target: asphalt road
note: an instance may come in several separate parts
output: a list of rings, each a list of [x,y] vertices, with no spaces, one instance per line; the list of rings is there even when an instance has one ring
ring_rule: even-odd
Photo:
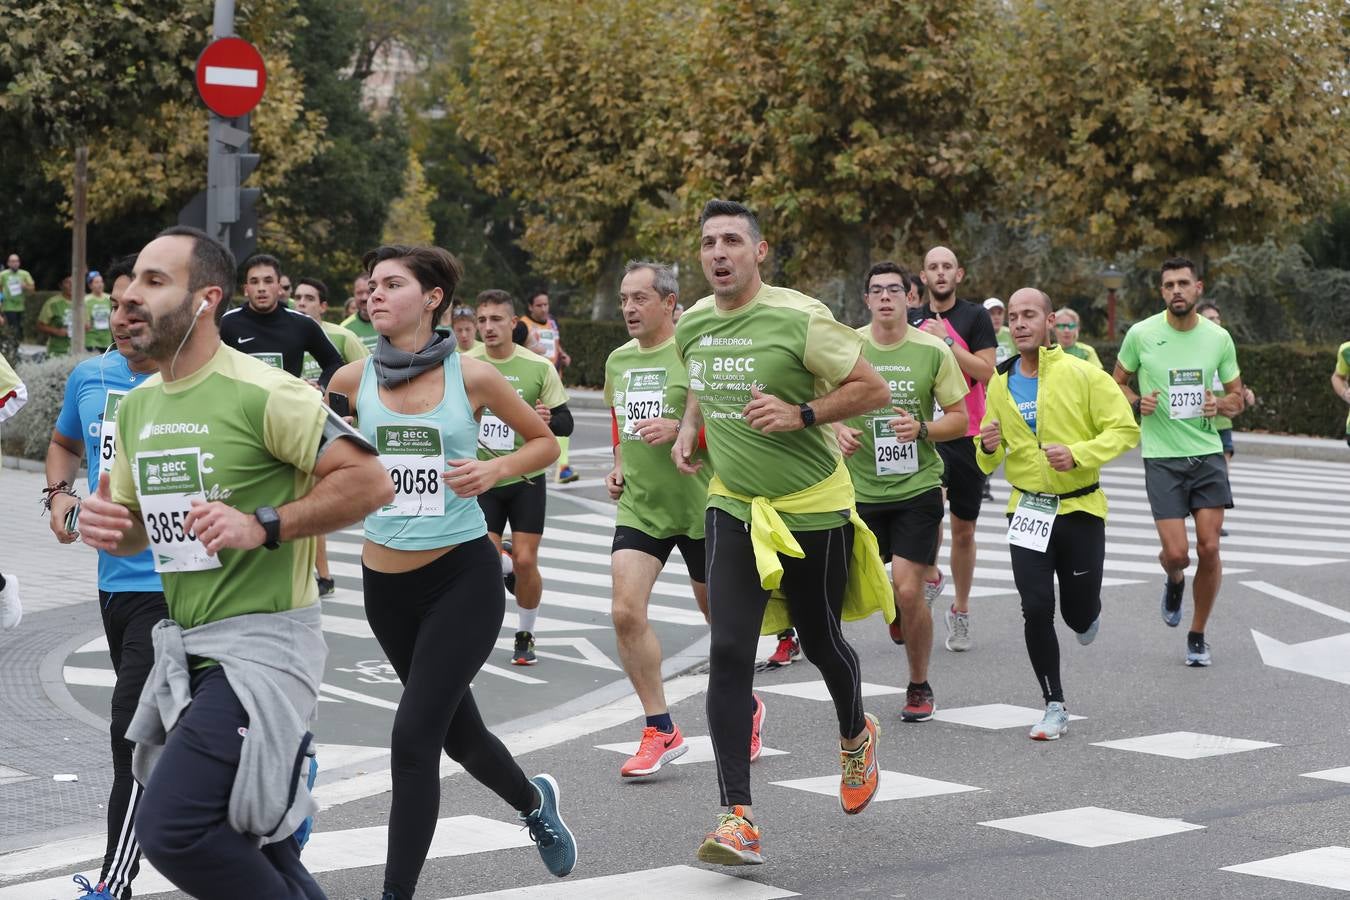
[[[715,774],[706,750],[698,619],[681,565],[667,566],[657,629],[675,671],[691,672],[668,683],[673,713],[695,749],[646,782],[621,781],[617,745],[636,743],[642,719],[620,671],[607,618],[607,530],[601,478],[608,467],[608,413],[579,409],[573,459],[583,481],[551,492],[543,610],[539,635],[557,641],[534,669],[512,669],[503,645],[473,687],[480,705],[529,773],[548,770],[562,784],[563,809],[581,844],[580,865],[566,881],[551,880],[503,803],[451,765],[442,784],[442,828],[423,873],[418,897],[445,898],[516,889],[524,897],[962,897],[1316,897],[1350,889],[1350,750],[1345,739],[1350,710],[1350,549],[1343,513],[1350,498],[1350,464],[1240,455],[1232,470],[1238,507],[1229,515],[1224,587],[1209,632],[1215,663],[1209,670],[1184,667],[1184,629],[1167,629],[1159,618],[1156,552],[1137,454],[1120,460],[1103,475],[1112,503],[1101,634],[1085,649],[1061,626],[1064,680],[1073,722],[1062,741],[1041,745],[1025,737],[1042,704],[1026,653],[1001,530],[1002,504],[987,506],[981,521],[970,653],[948,653],[939,621],[931,677],[940,718],[918,725],[901,724],[905,660],[878,620],[850,624],[844,630],[862,658],[867,708],[881,718],[881,798],[857,818],[839,812],[833,714],[813,666],[804,661],[758,677],[757,688],[768,709],[765,756],[753,767],[756,813],[764,835],[766,866],[718,871],[694,861],[694,850],[718,813]],[[378,897],[388,811],[386,739],[397,694],[374,641],[361,632],[358,583],[347,571],[339,603],[328,604],[331,655],[319,734],[327,752],[319,797],[327,805],[305,858],[332,898]],[[85,857],[75,844],[0,855],[0,899],[74,896],[48,879],[67,879]],[[106,710],[107,690],[91,683],[107,657],[86,642],[100,633],[90,615],[62,655],[65,688],[92,716]],[[345,535],[331,545],[348,553],[360,548]],[[164,889],[146,874],[137,895]],[[515,628],[509,611],[502,640]]]

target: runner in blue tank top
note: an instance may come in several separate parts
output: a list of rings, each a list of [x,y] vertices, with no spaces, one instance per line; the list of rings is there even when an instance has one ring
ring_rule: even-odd
[[[384,246],[365,255],[363,268],[370,273],[369,317],[379,337],[372,358],[345,366],[332,377],[329,399],[339,394],[354,409],[356,426],[376,447],[395,485],[394,500],[367,518],[362,560],[365,607],[370,626],[404,686],[391,737],[393,786],[383,900],[411,898],[435,830],[440,804],[439,756],[442,750],[519,812],[553,875],[568,875],[576,861],[575,840],[558,813],[558,783],[546,773],[529,780],[499,740],[486,729],[470,691],[471,682],[493,649],[503,621],[505,598],[499,560],[475,497],[501,480],[546,468],[558,455],[557,442],[544,423],[491,365],[457,353],[455,340],[433,330],[439,314],[450,305],[463,268],[455,257],[439,247]],[[517,450],[484,460],[477,459],[478,417],[486,406],[525,439]]]

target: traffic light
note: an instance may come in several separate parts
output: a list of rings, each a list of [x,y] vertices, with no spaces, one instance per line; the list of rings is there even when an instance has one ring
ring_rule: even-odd
[[[238,262],[242,262],[256,250],[258,228],[256,206],[261,194],[260,188],[241,186],[260,164],[260,155],[249,151],[250,138],[248,116],[225,120],[212,114],[209,131],[208,188],[194,196],[180,212],[178,223],[199,227],[228,246]]]

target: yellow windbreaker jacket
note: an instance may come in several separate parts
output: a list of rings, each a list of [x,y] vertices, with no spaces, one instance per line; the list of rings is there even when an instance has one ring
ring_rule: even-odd
[[[1100,367],[1066,354],[1059,346],[1039,350],[1036,421],[1038,431],[1033,433],[1018,411],[1007,384],[1011,361],[1005,363],[989,382],[984,422],[999,421],[1003,440],[993,453],[984,453],[979,436],[974,437],[977,460],[985,473],[992,473],[1003,461],[1007,480],[1014,487],[1007,510],[1014,511],[1022,491],[1064,495],[1097,483],[1101,466],[1139,444],[1140,430],[1129,405],[1116,381]],[[1090,494],[1060,501],[1059,513],[1082,511],[1106,519],[1107,496],[1099,489]],[[1077,465],[1065,473],[1053,470],[1045,456],[1042,445],[1061,444],[1069,448]]]

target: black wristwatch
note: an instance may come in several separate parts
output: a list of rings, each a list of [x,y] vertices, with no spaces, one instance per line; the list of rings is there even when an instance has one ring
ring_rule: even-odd
[[[1136,397],[1136,398],[1131,405],[1133,412],[1137,415],[1141,415],[1141,397]]]
[[[269,550],[277,550],[280,545],[280,533],[281,525],[279,515],[275,508],[268,506],[263,506],[256,509],[253,517],[264,527],[265,536],[262,546]]]
[[[814,425],[816,421],[816,417],[814,412],[808,403],[800,403],[799,408],[803,424],[803,427],[810,427]]]

